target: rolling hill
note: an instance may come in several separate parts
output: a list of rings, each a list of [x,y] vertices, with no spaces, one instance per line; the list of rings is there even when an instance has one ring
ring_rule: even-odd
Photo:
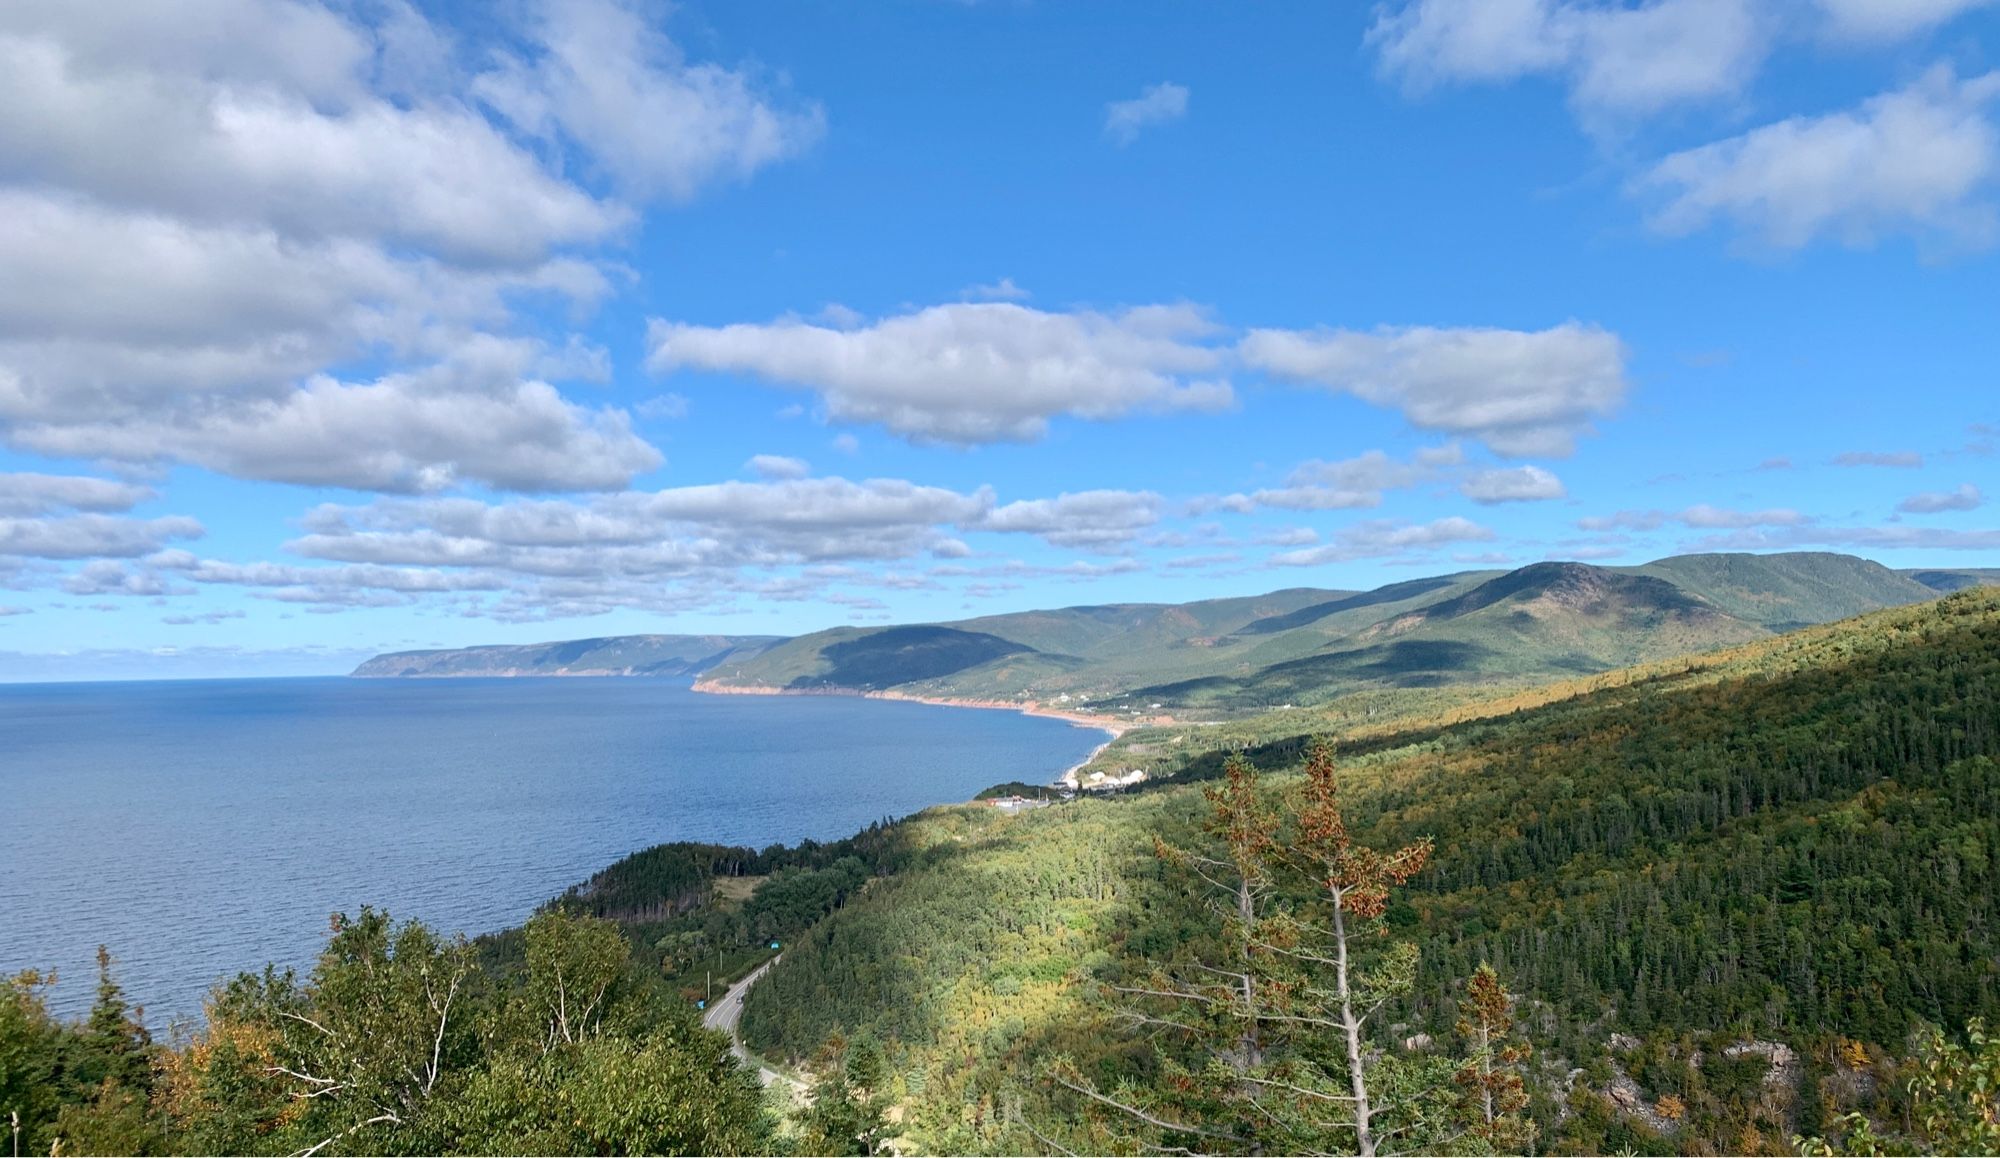
[[[1582,675],[1756,639],[1881,608],[1920,602],[2000,575],[1972,570],[1894,571],[1866,559],[1830,553],[1680,555],[1628,568],[1548,561],[1509,571],[1469,571],[1404,581],[1365,592],[1293,587],[1256,596],[1171,604],[1128,603],[1027,611],[935,624],[836,628],[795,637],[633,636],[526,646],[398,653],[369,660],[356,676],[510,675],[514,674],[695,675],[716,691],[882,692],[936,699],[1061,703],[1133,714],[1157,704],[1185,710],[1235,713],[1286,704],[1307,706],[1361,690],[1497,685]]]
[[[1410,688],[1584,674],[1754,639],[1859,613],[1936,598],[1940,589],[1867,560],[1833,553],[1677,556],[1632,568],[1544,562],[1509,572],[1474,571],[1400,582],[1367,593],[1290,589],[1255,598],[1172,605],[1110,605],[1003,615],[929,626],[925,664],[896,663],[900,629],[839,629],[797,637],[754,657],[717,666],[707,676],[718,687],[816,691],[836,687],[943,698],[1077,701],[1128,710],[1162,706],[1233,711],[1317,701],[1367,687]],[[1019,644],[999,654],[973,638]],[[866,681],[845,682],[845,674],[865,669]],[[956,667],[939,661],[946,653],[960,658]],[[856,669],[859,655],[877,659]]]
[[[1641,669],[1614,683],[1450,724],[1414,720],[1384,735],[1341,735],[1342,797],[1353,837],[1372,849],[1435,838],[1434,862],[1388,907],[1384,930],[1419,949],[1413,984],[1373,1030],[1384,1055],[1422,1057],[1452,1049],[1465,979],[1483,962],[1498,968],[1534,1047],[1522,1072],[1542,1153],[1785,1153],[1775,1139],[1839,1129],[1848,1110],[1894,1120],[1907,1073],[1891,1060],[1920,1021],[1954,1028],[2000,1012],[1996,795],[2000,793],[2000,592],[1966,592],[1927,606],[1886,610],[1705,655],[1684,667]],[[900,854],[877,861],[879,879],[788,940],[784,958],[746,1000],[743,1034],[765,1056],[804,1058],[829,1039],[878,1041],[898,1076],[908,1148],[920,1152],[1104,1153],[1119,1136],[1036,1067],[1059,1056],[1102,1087],[1159,1080],[1161,1057],[1200,1047],[1133,1017],[1133,994],[1162,960],[1231,961],[1208,895],[1168,868],[1154,841],[1198,849],[1209,801],[1171,776],[1151,791],[1012,815],[973,805],[933,810],[896,828]],[[1566,565],[1520,577],[1470,616],[1567,589],[1583,576]],[[1306,737],[1292,736],[1244,751],[1281,792],[1291,785]],[[1016,1112],[972,1115],[964,1107],[1005,1105]]]
[[[677,676],[697,674],[725,660],[753,655],[779,641],[780,637],[731,636],[635,635],[527,645],[499,645],[389,653],[368,659],[351,674],[358,678],[489,677],[532,675],[611,676]]]

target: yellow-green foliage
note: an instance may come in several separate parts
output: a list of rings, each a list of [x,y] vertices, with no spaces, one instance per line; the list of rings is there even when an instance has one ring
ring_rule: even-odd
[[[1446,1039],[1467,977],[1488,960],[1537,1013],[1523,1019],[1551,1067],[1596,1060],[1591,1082],[1609,1081],[1605,1043],[1613,1030],[1686,1045],[1649,1051],[1630,1064],[1648,1097],[1674,1096],[1683,1136],[1723,1147],[1815,1130],[1840,1107],[1766,1094],[1751,1066],[1721,1058],[1719,1047],[1757,1035],[1806,1045],[1847,1035],[1894,1048],[1918,1018],[1957,1026],[2000,1007],[2000,591],[1977,591],[1705,656],[1577,681],[1424,720],[1359,723],[1340,734],[1355,836],[1379,847],[1435,836],[1439,856],[1387,920],[1423,950],[1418,992],[1394,1020]],[[906,826],[920,854],[803,936],[751,1001],[744,1029],[759,1046],[802,1055],[836,1032],[880,1038],[900,1076],[910,1142],[930,1150],[1035,1150],[1048,1103],[1031,1061],[1058,1052],[1111,1075],[1141,1065],[1149,1048],[1091,1000],[1092,980],[1209,934],[1215,923],[1166,881],[1151,852],[1154,835],[1183,831],[1197,805],[1191,788],[1170,787],[1130,798],[1083,801],[1010,818],[979,807],[936,811]],[[1585,1089],[1585,1109],[1544,1134],[1552,1151],[1669,1145],[1613,1111]],[[1300,746],[1289,736],[1262,747],[1267,767],[1285,768]],[[1554,1113],[1548,1083],[1537,1086],[1536,1114]]]

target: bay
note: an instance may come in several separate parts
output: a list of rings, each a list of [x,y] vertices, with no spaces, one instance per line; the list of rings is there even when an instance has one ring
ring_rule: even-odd
[[[1048,781],[1102,742],[1100,732],[1019,714],[846,697],[762,697],[697,695],[682,681],[605,678],[392,681],[313,678],[0,686],[0,971],[54,967],[62,978],[50,1004],[72,1015],[90,1003],[96,945],[109,945],[119,978],[157,1032],[173,1018],[194,1015],[215,980],[268,962],[307,968],[326,936],[329,915],[369,904],[470,936],[518,924],[540,903],[629,852],[673,839],[752,845],[829,839],[1009,780]]]

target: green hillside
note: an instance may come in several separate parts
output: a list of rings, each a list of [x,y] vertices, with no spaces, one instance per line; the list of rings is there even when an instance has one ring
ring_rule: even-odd
[[[1922,601],[1990,578],[1977,570],[1897,573],[1868,560],[1828,553],[1681,555],[1630,568],[1542,562],[1513,571],[1463,572],[1398,582],[1366,593],[1294,587],[1254,596],[1171,604],[1115,604],[1017,612],[939,624],[836,628],[791,638],[712,636],[629,636],[546,644],[395,653],[368,660],[356,676],[537,675],[699,675],[718,687],[796,691],[891,691],[923,697],[991,701],[1052,701],[1114,714],[1147,715],[1154,706],[1226,717],[1283,705],[1314,706],[1366,691],[1527,685],[1740,642],[1885,607]]]
[[[1964,569],[1922,569],[1907,570],[1900,573],[1937,591],[1952,592],[1975,586],[2000,585],[2000,568],[1968,568]]]
[[[1838,1114],[1858,1108],[1891,1123],[1904,1112],[1894,1059],[1920,1020],[1959,1030],[1973,1017],[2000,1017],[2000,591],[1980,591],[1745,645],[1710,660],[1662,665],[1614,687],[1449,727],[1419,724],[1344,745],[1342,789],[1354,837],[1376,849],[1433,837],[1437,854],[1382,926],[1420,951],[1413,989],[1381,1017],[1375,1044],[1393,1059],[1459,1049],[1457,995],[1478,963],[1490,961],[1519,1000],[1515,1016],[1536,1049],[1524,1071],[1541,1153],[1779,1153],[1794,1133],[1838,1132]],[[979,806],[939,810],[902,825],[896,866],[789,943],[784,960],[752,993],[742,1023],[753,1044],[775,1056],[808,1058],[829,1038],[881,1042],[891,1062],[908,1147],[926,1152],[1102,1153],[1142,1139],[1050,1079],[1048,1059],[1064,1057],[1099,1089],[1155,1082],[1177,1039],[1132,1022],[1118,992],[1166,962],[1224,961],[1216,918],[1187,876],[1153,854],[1156,836],[1186,847],[1208,805],[1194,788],[1170,785],[1130,798],[1081,801],[1011,817]],[[1252,750],[1281,794],[1304,744],[1298,736]]]
[[[399,652],[376,656],[361,664],[351,675],[362,678],[550,675],[676,676],[698,674],[719,663],[754,655],[780,639],[766,636],[637,635],[526,645],[491,645],[465,648]]]
[[[1840,619],[1885,607],[1932,599],[1934,588],[1869,560],[1834,553],[1803,552],[1771,555],[1705,554],[1671,557],[1637,568],[1640,573],[1659,576],[1732,616],[1777,631]]]
[[[1544,562],[1509,572],[1466,572],[1401,582],[1363,593],[1293,589],[1255,598],[1178,605],[1110,605],[1002,615],[938,625],[934,631],[971,632],[1020,646],[991,657],[962,640],[903,665],[895,636],[871,648],[870,637],[908,629],[839,629],[799,637],[750,659],[715,670],[716,682],[739,686],[884,689],[945,698],[1078,701],[1112,712],[1149,712],[1153,705],[1204,712],[1238,713],[1287,704],[1312,706],[1365,689],[1404,689],[1546,681],[1741,642],[1862,612],[1935,598],[1936,589],[1864,559],[1824,553],[1677,556],[1630,569]],[[848,683],[847,655],[874,654],[865,683]]]

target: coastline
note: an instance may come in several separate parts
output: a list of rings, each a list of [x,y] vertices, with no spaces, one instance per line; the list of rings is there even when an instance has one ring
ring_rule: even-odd
[[[829,695],[913,702],[935,706],[1014,711],[1025,715],[1064,720],[1077,727],[1097,729],[1106,733],[1108,738],[1053,782],[1078,791],[1078,773],[1126,732],[1141,725],[1135,722],[1073,710],[1047,707],[1036,701],[998,701],[925,696],[891,690],[827,689],[791,689],[763,686],[725,685],[709,679],[696,679],[691,687],[692,691],[705,694],[773,696]]]

